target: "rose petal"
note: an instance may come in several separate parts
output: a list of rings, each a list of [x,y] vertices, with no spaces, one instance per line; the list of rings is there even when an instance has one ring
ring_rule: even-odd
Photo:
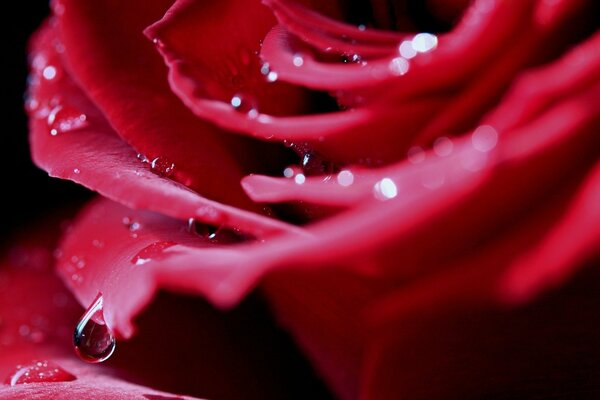
[[[237,138],[224,135],[222,131],[194,117],[171,92],[165,77],[166,71],[161,59],[140,32],[148,25],[160,18],[170,4],[169,0],[150,3],[136,2],[105,1],[93,4],[69,0],[60,0],[61,13],[57,13],[59,35],[65,50],[64,55],[76,81],[106,117],[119,135],[140,153],[152,160],[159,157],[175,164],[174,178],[212,199],[249,209],[258,210],[244,195],[237,184],[246,165],[250,165],[253,161],[247,157],[249,144]],[[270,151],[264,154],[265,159],[270,159]]]
[[[32,155],[35,162],[53,176],[72,180],[130,207],[155,210],[176,218],[187,220],[191,218],[218,226],[222,225],[231,226],[258,237],[286,231],[300,233],[299,229],[275,220],[206,199],[182,185],[151,171],[150,167],[136,158],[136,153],[116,135],[104,117],[73,82],[62,64],[54,45],[56,37],[51,27],[47,25],[37,35],[33,45],[33,59],[44,58],[43,66],[33,73],[40,74],[49,66],[61,71],[61,75],[49,80],[36,75],[37,83],[30,85],[30,100],[38,103],[37,109],[31,110],[30,133]],[[48,122],[54,113],[54,119],[60,119],[60,111],[69,110],[80,125],[54,134],[52,130],[58,121]]]

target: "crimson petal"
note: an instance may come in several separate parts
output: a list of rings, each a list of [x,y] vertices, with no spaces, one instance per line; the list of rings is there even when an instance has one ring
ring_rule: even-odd
[[[64,46],[66,63],[75,80],[106,117],[119,135],[137,151],[152,160],[159,157],[175,164],[174,178],[212,199],[249,209],[258,210],[244,195],[237,184],[246,164],[254,162],[247,157],[248,142],[226,135],[221,131],[198,119],[186,109],[171,91],[166,80],[166,70],[160,57],[143,36],[142,31],[146,26],[160,18],[172,2],[166,0],[149,3],[141,1],[136,2],[106,1],[91,3],[69,0],[56,1],[59,39]]]
[[[183,185],[152,172],[150,168],[137,159],[135,151],[119,138],[104,117],[71,79],[62,63],[56,48],[56,36],[51,26],[47,24],[36,36],[32,55],[34,66],[34,81],[30,86],[29,104],[35,100],[36,109],[30,108],[30,141],[34,161],[53,176],[72,180],[99,192],[107,197],[131,207],[155,210],[176,218],[187,220],[191,218],[218,226],[222,225],[231,226],[258,237],[276,233],[287,232],[302,233],[299,229],[278,221],[204,198]],[[46,68],[53,68],[61,74],[48,80],[42,75]],[[74,117],[76,126],[59,125],[69,123]],[[72,116],[60,116],[69,109]],[[51,130],[55,124],[61,132]]]

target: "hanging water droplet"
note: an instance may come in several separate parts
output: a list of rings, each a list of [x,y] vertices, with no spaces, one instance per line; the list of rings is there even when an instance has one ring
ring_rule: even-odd
[[[237,111],[242,113],[246,113],[249,117],[254,118],[258,116],[258,111],[256,105],[256,103],[251,96],[247,96],[238,93],[233,96],[230,101],[231,106]]]
[[[50,135],[55,136],[60,133],[67,132],[82,128],[87,125],[87,116],[83,113],[71,107],[67,107],[60,105],[56,105],[50,112],[47,117],[47,123],[50,130]]]
[[[175,164],[171,162],[167,159],[163,157],[155,157],[150,163],[151,170],[161,176],[165,177],[169,177],[174,173]]]
[[[116,341],[105,322],[103,315],[103,299],[100,293],[85,312],[77,324],[73,335],[75,351],[82,360],[92,363],[98,363],[107,360],[114,352],[116,345]]]
[[[4,383],[13,386],[21,384],[25,384],[45,382],[64,382],[76,380],[76,377],[62,368],[57,364],[53,362],[44,360],[45,361],[34,361],[25,365],[17,365],[13,371],[5,379]]]
[[[147,246],[140,251],[130,260],[132,264],[138,265],[142,265],[156,259],[160,258],[163,254],[166,249],[177,244],[171,241],[157,241]]]

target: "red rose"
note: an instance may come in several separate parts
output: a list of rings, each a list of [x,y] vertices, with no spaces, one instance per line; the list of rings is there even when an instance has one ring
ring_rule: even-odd
[[[369,5],[280,0],[203,2],[190,0],[143,2],[61,0],[53,3],[54,14],[32,39],[29,110],[33,161],[54,176],[73,180],[105,196],[86,207],[63,236],[57,255],[57,272],[82,306],[103,305],[91,320],[121,339],[134,335],[133,319],[150,303],[158,289],[203,296],[220,309],[235,306],[258,285],[275,314],[335,394],[346,399],[537,397],[566,393],[579,398],[594,391],[599,362],[596,271],[600,241],[600,170],[597,131],[600,121],[600,39],[594,2],[582,0],[473,1],[429,2],[429,10],[415,2],[373,2]],[[206,369],[201,359],[188,367],[189,374]],[[358,13],[360,26],[339,22]],[[62,386],[82,388],[80,378]],[[426,26],[448,31],[435,34],[424,31]],[[110,353],[110,340],[96,358]],[[0,392],[18,393],[18,385]]]

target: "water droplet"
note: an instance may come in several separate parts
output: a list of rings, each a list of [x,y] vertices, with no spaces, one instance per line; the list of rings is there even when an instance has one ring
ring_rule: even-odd
[[[13,386],[21,384],[25,384],[47,382],[64,382],[76,380],[76,377],[62,368],[57,364],[53,362],[43,360],[45,361],[32,361],[31,363],[24,365],[17,365],[13,371],[5,379],[4,383]]]
[[[359,24],[357,28],[359,29],[357,30],[364,31],[366,30],[366,25],[362,24]]]
[[[366,62],[363,62],[363,61],[362,57],[358,54],[351,54],[347,55],[344,55],[342,58],[342,62],[345,63],[357,63],[366,64]]]
[[[56,67],[52,66],[53,65],[49,65],[45,67],[42,72],[42,76],[47,80],[53,80],[57,75],[57,71]]]
[[[77,324],[73,335],[75,351],[82,360],[92,363],[98,363],[107,360],[114,352],[116,345],[116,341],[105,322],[103,315],[103,299],[100,293],[85,312]]]
[[[123,225],[132,232],[139,231],[137,230],[141,229],[141,224],[137,221],[136,221],[129,217],[124,217],[122,220]]]
[[[397,196],[398,190],[396,184],[389,178],[385,178],[377,182],[374,186],[375,197],[380,200],[388,200],[393,198]]]
[[[337,176],[337,180],[338,184],[344,187],[348,187],[354,183],[354,176],[352,172],[348,170],[343,170],[339,172]]]
[[[258,111],[256,106],[256,102],[254,101],[252,97],[241,94],[236,94],[231,98],[230,103],[235,110],[239,112],[248,114],[249,117],[254,118],[258,116]]]
[[[262,75],[267,76],[271,71],[270,66],[268,62],[264,62],[261,66],[260,71]]]
[[[142,265],[160,257],[166,249],[177,244],[171,241],[157,241],[147,246],[140,251],[130,260],[132,264],[138,265]]]
[[[213,226],[196,222],[194,218],[190,218],[188,221],[188,232],[193,233],[205,238],[212,240],[217,237],[217,233],[221,231],[221,229]]]
[[[301,173],[302,171],[299,167],[295,166],[288,166],[290,167],[286,167],[283,172],[284,177],[288,178],[292,178],[297,174]]]
[[[50,130],[50,135],[55,136],[60,133],[67,132],[82,128],[87,125],[87,116],[83,113],[71,107],[65,107],[57,104],[50,112],[47,117],[47,123]]]
[[[76,168],[74,168],[73,171],[74,174],[79,174],[81,173],[80,169]]]
[[[304,184],[306,180],[306,178],[304,174],[300,173],[301,174],[297,174],[294,178],[295,183],[298,184]]]
[[[430,51],[436,48],[438,44],[438,40],[437,36],[429,33],[420,33],[415,35],[411,42],[413,49],[417,52],[422,53]]]
[[[295,146],[296,151],[299,152],[302,157],[301,163],[303,171],[305,175],[310,176],[326,174],[331,174],[335,167],[333,163],[327,160],[321,155],[308,147],[304,146]]]
[[[475,129],[472,135],[471,139],[473,147],[477,150],[481,152],[487,152],[491,150],[496,146],[498,139],[498,134],[494,127],[487,125],[481,125]]]
[[[417,54],[416,50],[414,49],[412,45],[412,41],[408,40],[404,40],[398,47],[399,53],[402,57],[408,60],[414,58]]]
[[[268,82],[273,82],[277,81],[278,77],[278,75],[275,71],[271,71],[267,76],[267,78],[266,78]]]
[[[440,137],[435,140],[433,145],[433,149],[436,155],[443,157],[447,156],[451,154],[453,150],[453,144],[452,140],[447,137]]]
[[[166,177],[170,177],[173,173],[175,168],[175,164],[171,162],[167,159],[163,157],[155,157],[150,163],[151,170],[161,176]]]
[[[405,74],[408,72],[409,68],[409,62],[403,57],[396,57],[390,61],[388,67],[392,74],[400,76]]]
[[[304,59],[301,55],[297,54],[293,56],[293,60],[292,61],[294,66],[299,67],[301,67],[304,63]]]

